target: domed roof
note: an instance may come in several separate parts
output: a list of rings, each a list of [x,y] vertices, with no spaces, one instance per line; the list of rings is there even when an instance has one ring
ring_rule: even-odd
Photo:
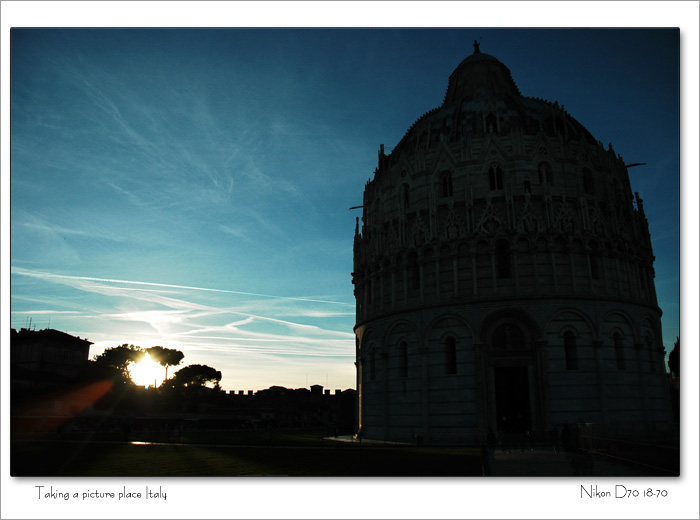
[[[479,45],[475,40],[474,45],[474,53],[463,60],[450,77],[447,91],[443,105],[448,105],[459,101],[476,97],[489,96],[496,94],[502,94],[520,96],[520,92],[512,78],[509,69],[493,56],[480,52]]]
[[[527,135],[535,135],[541,131],[550,136],[564,135],[566,140],[583,139],[592,144],[598,143],[585,127],[564,110],[563,106],[542,99],[522,96],[507,67],[493,56],[480,52],[479,45],[475,41],[473,53],[461,62],[450,76],[443,104],[427,112],[415,121],[390,154],[389,164],[397,160],[401,152],[414,150],[418,142],[430,135],[429,147],[435,144],[438,134],[448,141],[459,141],[467,135],[481,135],[491,132],[487,126],[491,123],[497,133],[505,136],[514,131]],[[489,122],[485,118],[489,113],[498,120]]]

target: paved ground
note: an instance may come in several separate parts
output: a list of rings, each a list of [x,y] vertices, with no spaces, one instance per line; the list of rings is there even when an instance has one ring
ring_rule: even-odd
[[[541,446],[533,449],[524,448],[508,450],[497,448],[484,463],[486,476],[515,477],[536,476],[545,477],[574,476],[620,477],[635,477],[670,476],[667,472],[619,460],[608,456],[587,454],[578,450],[574,453],[566,452],[559,448]],[[359,444],[370,446],[380,445],[413,446],[412,444],[364,439],[360,442],[352,436],[327,437],[327,439],[336,441]]]
[[[509,452],[498,450],[489,458],[490,476],[574,476],[581,475],[606,477],[621,476],[648,476],[656,474],[642,467],[630,465],[604,456],[593,456],[576,453],[567,453],[551,449],[515,450]]]
[[[538,476],[545,477],[572,476],[628,477],[639,477],[660,475],[653,470],[631,464],[601,455],[593,456],[580,453],[567,453],[560,449],[556,450],[552,447],[539,447],[531,450],[525,449],[503,450],[499,448],[489,457],[485,471],[489,476],[508,477]],[[355,443],[360,442],[351,436],[340,436],[328,438],[336,441]],[[374,445],[402,444],[364,439],[361,444]]]
[[[497,448],[491,453],[485,452],[482,462],[484,476],[503,477],[568,477],[582,476],[605,477],[636,477],[671,476],[661,471],[602,455],[593,455],[582,452],[567,452],[548,446],[537,446],[532,449],[526,448],[505,449]],[[365,439],[359,441],[351,436],[326,437],[330,440],[369,446],[399,446],[414,447],[410,444],[394,443]],[[130,444],[139,444],[173,446],[204,446],[196,444],[134,441]],[[266,449],[271,447],[267,446],[219,445],[207,444],[206,447],[244,447]],[[119,441],[97,441],[92,444],[124,444]],[[80,443],[84,441],[65,441],[50,441],[53,442]],[[295,446],[290,448],[309,449],[302,446]],[[319,449],[332,449],[332,447],[323,447]]]

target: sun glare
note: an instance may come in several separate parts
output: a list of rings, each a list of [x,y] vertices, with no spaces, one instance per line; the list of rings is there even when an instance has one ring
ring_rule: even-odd
[[[157,387],[162,383],[163,377],[162,377],[164,368],[159,364],[151,359],[148,353],[145,354],[142,360],[132,366],[130,370],[131,380],[137,385],[148,387],[153,386]]]

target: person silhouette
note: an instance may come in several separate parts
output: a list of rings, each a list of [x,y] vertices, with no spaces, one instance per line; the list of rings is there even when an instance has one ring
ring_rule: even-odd
[[[487,435],[487,438],[488,448],[491,454],[495,452],[496,441],[497,442],[496,436],[492,428],[489,428]]]
[[[569,427],[567,422],[567,424],[564,424],[562,430],[561,434],[562,440],[562,446],[564,451],[570,451],[570,431]]]

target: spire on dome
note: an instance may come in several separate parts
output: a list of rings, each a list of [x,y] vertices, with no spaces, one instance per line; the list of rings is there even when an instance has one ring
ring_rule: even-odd
[[[507,67],[494,57],[480,51],[480,40],[474,39],[474,53],[463,60],[450,76],[446,95],[442,105],[449,104],[476,96],[509,95],[520,96],[520,92],[515,84]]]

